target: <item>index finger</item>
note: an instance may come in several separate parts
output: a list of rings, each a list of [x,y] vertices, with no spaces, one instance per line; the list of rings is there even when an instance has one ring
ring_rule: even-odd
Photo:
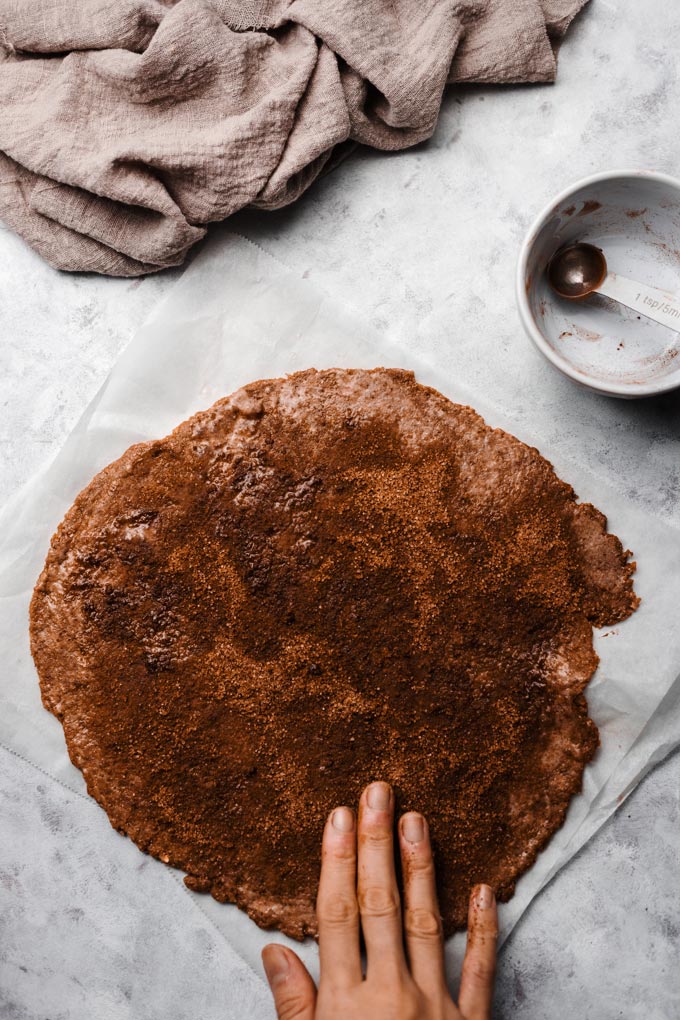
[[[317,901],[317,918],[319,934],[320,982],[337,986],[348,986],[361,983],[362,975],[359,941],[359,916],[356,892],[356,824],[354,814],[348,807],[339,807],[332,812],[326,823],[323,836],[321,873]]]

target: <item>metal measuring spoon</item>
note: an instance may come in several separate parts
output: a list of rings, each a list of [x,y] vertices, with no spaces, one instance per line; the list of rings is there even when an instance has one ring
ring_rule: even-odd
[[[599,248],[587,243],[576,243],[558,250],[548,263],[547,274],[549,284],[558,295],[569,300],[580,300],[595,292],[617,301],[680,334],[680,299],[677,294],[633,281],[608,271],[605,256]]]

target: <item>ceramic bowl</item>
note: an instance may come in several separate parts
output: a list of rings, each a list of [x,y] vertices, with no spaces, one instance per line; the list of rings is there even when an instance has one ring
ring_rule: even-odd
[[[596,293],[580,301],[563,300],[549,288],[545,267],[555,251],[567,244],[584,241],[603,249],[609,270],[633,280],[680,293],[680,181],[661,173],[645,171],[612,171],[585,178],[558,195],[536,218],[521,248],[516,281],[517,301],[524,328],[539,350],[556,367],[577,383],[612,396],[633,398],[662,393],[680,387],[680,334]]]

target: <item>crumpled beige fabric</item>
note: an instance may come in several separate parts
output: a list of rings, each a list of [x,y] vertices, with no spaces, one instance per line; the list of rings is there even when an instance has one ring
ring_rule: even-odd
[[[0,216],[50,263],[60,268],[131,277],[180,264],[211,222],[221,220],[249,204],[272,210],[291,202],[356,143],[397,150],[427,139],[434,130],[446,82],[551,82],[556,72],[554,46],[586,0],[151,0],[0,0]]]

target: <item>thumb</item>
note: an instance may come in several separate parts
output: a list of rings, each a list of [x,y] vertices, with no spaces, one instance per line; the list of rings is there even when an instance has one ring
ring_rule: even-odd
[[[278,1020],[313,1020],[316,1001],[316,988],[312,979],[304,965],[295,953],[280,945],[270,944],[263,949],[262,958],[267,979],[274,998]]]

